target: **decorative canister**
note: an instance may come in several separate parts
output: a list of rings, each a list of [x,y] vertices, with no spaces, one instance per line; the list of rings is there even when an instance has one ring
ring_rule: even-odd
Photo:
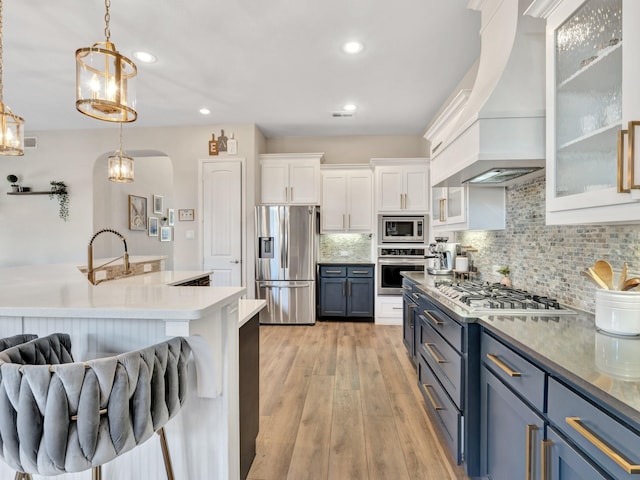
[[[604,331],[622,335],[640,335],[640,293],[633,291],[615,291],[596,289],[596,301],[595,318],[596,327]]]

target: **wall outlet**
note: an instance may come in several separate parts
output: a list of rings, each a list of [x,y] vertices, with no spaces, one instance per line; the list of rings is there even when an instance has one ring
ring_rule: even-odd
[[[152,270],[152,265],[150,264],[144,264],[143,269],[144,272],[151,272]]]
[[[95,272],[94,273],[94,277],[96,281],[105,280],[107,279],[107,271],[105,270],[99,270]]]
[[[342,250],[344,251],[340,251],[339,254],[342,257],[348,257],[350,252]]]
[[[186,239],[192,240],[195,239],[195,231],[193,230],[187,230],[185,234]]]

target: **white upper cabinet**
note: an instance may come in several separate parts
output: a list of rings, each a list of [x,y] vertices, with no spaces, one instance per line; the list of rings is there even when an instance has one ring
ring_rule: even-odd
[[[320,153],[311,153],[307,154],[260,154],[261,172],[261,204],[301,204],[320,205],[320,164],[324,159],[324,155]]]
[[[363,167],[355,166],[327,166],[322,168],[322,189],[321,218],[321,233],[353,232],[366,233],[372,233],[373,200],[372,191],[372,174],[369,165]]]
[[[431,223],[433,231],[492,230],[501,230],[505,228],[505,189],[501,187],[473,187],[466,184],[458,187],[432,187],[432,219]]]
[[[376,205],[378,212],[411,213],[427,214],[429,210],[429,172],[426,158],[419,158],[415,159],[372,159],[371,163],[374,167],[375,183]]]
[[[547,200],[547,224],[640,222],[640,154],[630,151],[631,129],[638,139],[640,128],[629,122],[640,119],[640,96],[637,81],[640,70],[640,30],[637,23],[640,18],[640,3],[636,0],[539,0],[532,4],[527,13],[547,18],[546,48],[547,52]]]

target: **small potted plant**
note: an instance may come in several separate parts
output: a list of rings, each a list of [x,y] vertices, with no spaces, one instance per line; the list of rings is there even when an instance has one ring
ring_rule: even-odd
[[[19,191],[18,178],[16,175],[11,174],[6,177],[9,182],[11,183],[11,187],[13,192],[17,192]]]
[[[69,197],[66,184],[62,181],[54,181],[56,180],[50,182],[51,187],[49,195],[50,199],[56,196],[59,202],[59,216],[64,222],[68,221],[69,211]]]
[[[512,283],[509,277],[510,271],[510,270],[509,266],[504,266],[497,270],[497,273],[501,274],[503,277],[500,282],[503,285],[510,287],[512,286]]]

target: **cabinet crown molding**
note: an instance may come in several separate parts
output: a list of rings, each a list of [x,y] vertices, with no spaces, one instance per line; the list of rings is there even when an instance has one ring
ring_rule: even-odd
[[[260,161],[261,160],[280,159],[284,160],[297,159],[319,159],[321,163],[324,162],[324,152],[315,152],[313,153],[279,153],[259,154]]]
[[[563,0],[534,0],[525,11],[524,14],[539,18],[543,18],[547,19],[553,12],[556,8]]]
[[[411,158],[371,158],[370,165],[373,167],[381,165],[397,165],[420,164],[428,164],[429,158],[427,157],[415,157]]]

